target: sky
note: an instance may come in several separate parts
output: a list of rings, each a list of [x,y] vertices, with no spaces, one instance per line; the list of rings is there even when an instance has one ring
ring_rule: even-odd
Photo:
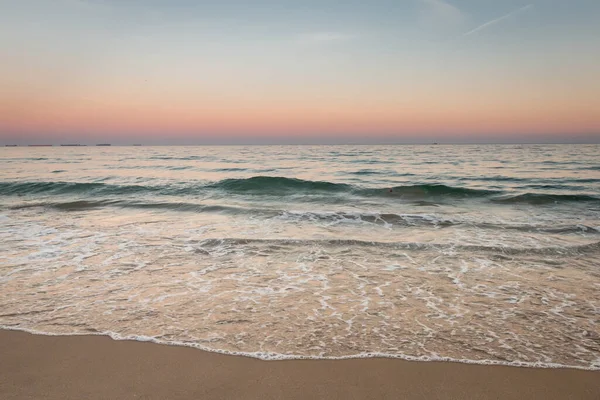
[[[293,1],[255,0],[0,0],[0,144],[52,143],[180,144],[257,143],[407,143],[600,142],[600,0],[303,0]]]

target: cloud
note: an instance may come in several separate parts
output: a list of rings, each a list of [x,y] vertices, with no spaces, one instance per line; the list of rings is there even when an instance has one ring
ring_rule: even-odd
[[[450,30],[455,30],[462,26],[466,18],[465,14],[457,7],[443,0],[418,0],[422,7],[421,22],[426,28],[443,32]]]
[[[463,36],[468,36],[483,30],[500,22],[504,20],[527,11],[528,10],[534,8],[533,4],[528,4],[505,15],[495,19],[486,22],[469,31],[464,33]]]
[[[301,34],[297,36],[297,40],[301,43],[310,44],[316,44],[338,42],[345,41],[356,37],[356,35],[338,32],[313,32],[311,33],[307,33]]]
[[[463,17],[461,10],[454,6],[442,0],[421,0],[421,2],[428,6],[431,11],[439,16],[450,19],[461,18]]]

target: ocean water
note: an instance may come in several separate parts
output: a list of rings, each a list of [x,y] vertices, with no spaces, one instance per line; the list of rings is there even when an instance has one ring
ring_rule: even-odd
[[[0,327],[49,334],[107,334],[115,338],[148,340],[267,359],[300,358],[394,357],[418,360],[451,360],[489,364],[600,369],[600,146],[595,145],[325,146],[0,148]]]

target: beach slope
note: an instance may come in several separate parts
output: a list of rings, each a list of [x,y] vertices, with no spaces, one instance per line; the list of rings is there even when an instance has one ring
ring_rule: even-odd
[[[275,399],[467,399],[600,399],[600,372],[568,369],[541,369],[475,365],[435,362],[412,362],[390,359],[264,361],[245,357],[221,355],[189,348],[130,341],[117,341],[101,336],[43,336],[14,331],[0,331],[0,399]]]

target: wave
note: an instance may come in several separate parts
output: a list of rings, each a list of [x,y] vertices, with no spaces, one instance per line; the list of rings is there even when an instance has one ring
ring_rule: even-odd
[[[55,202],[27,203],[11,206],[10,209],[16,210],[34,208],[49,208],[61,211],[82,211],[106,207],[120,203],[117,201],[105,200],[95,201],[77,200],[79,201]]]
[[[432,226],[438,228],[443,228],[456,226],[500,230],[511,230],[524,232],[539,233],[568,234],[577,233],[600,234],[600,230],[590,226],[580,224],[574,225],[562,225],[556,226],[501,224],[448,219],[442,216],[423,214],[409,214],[375,213],[358,212],[354,213],[346,212],[317,212],[303,211],[299,212],[291,211],[280,211],[278,217],[284,219],[292,221],[320,221],[334,223],[339,223],[348,222],[352,223],[361,222],[383,225],[404,226]]]
[[[492,200],[499,203],[524,203],[536,205],[540,205],[552,203],[567,202],[595,202],[600,201],[600,199],[593,196],[580,194],[551,194],[529,193],[515,195],[496,198]]]
[[[357,175],[380,175],[382,172],[378,170],[362,169],[357,171],[352,172],[352,174]]]
[[[482,199],[502,203],[514,203],[543,204],[561,202],[600,202],[600,197],[584,194],[517,193],[511,194],[498,190],[491,190],[449,186],[442,184],[420,184],[372,188],[362,187],[344,183],[305,180],[294,178],[263,176],[256,176],[251,178],[229,179],[209,183],[193,182],[180,182],[167,185],[120,185],[97,182],[64,182],[60,181],[44,182],[0,182],[0,195],[68,194],[83,195],[123,195],[145,193],[178,196],[182,195],[217,194],[261,195],[268,196],[304,196],[308,195],[335,196],[339,199],[344,200],[343,196],[380,197],[391,199],[423,200],[466,199]]]
[[[123,194],[138,193],[148,191],[157,191],[158,188],[149,186],[137,185],[112,185],[99,182],[83,182],[85,183],[71,182],[54,181],[52,182],[0,182],[0,194],[9,195],[20,195],[53,194]]]
[[[594,234],[600,234],[600,230],[594,227],[580,224],[556,226],[496,224],[492,223],[448,219],[442,216],[423,214],[406,214],[359,212],[333,212],[293,211],[270,208],[253,208],[213,204],[206,204],[183,202],[151,202],[108,199],[104,200],[82,200],[58,202],[29,202],[8,207],[13,210],[36,208],[43,208],[61,211],[83,211],[109,207],[199,213],[221,213],[229,215],[237,215],[258,216],[266,219],[273,218],[290,222],[322,222],[326,224],[364,223],[388,226],[426,226],[441,228],[459,226],[484,229],[507,230],[536,233],[571,234],[581,233]]]
[[[18,204],[8,208],[15,210],[35,208],[43,208],[52,209],[60,211],[83,211],[109,207],[158,210],[201,213],[206,212],[223,212],[229,214],[246,214],[269,213],[273,214],[273,211],[268,209],[249,209],[241,207],[237,207],[221,205],[210,205],[181,202],[151,202],[116,200],[94,200],[90,201],[84,200],[76,200],[78,201],[55,202],[41,202]]]
[[[152,156],[147,158],[150,160],[164,160],[185,161],[200,161],[213,160],[216,158],[212,156],[189,156],[185,157],[167,156]]]
[[[455,187],[442,184],[420,184],[414,185],[395,186],[383,191],[380,189],[363,189],[358,192],[373,196],[380,196],[384,195],[394,197],[401,196],[423,198],[427,198],[431,197],[435,198],[446,197],[459,197],[464,198],[468,197],[475,198],[485,197],[499,193],[491,190],[465,188],[463,187]]]
[[[233,168],[229,167],[231,168],[220,168],[212,169],[212,171],[219,172],[244,172],[248,170],[245,168]]]
[[[270,195],[327,194],[347,194],[368,197],[383,197],[393,199],[407,199],[411,200],[426,199],[433,199],[442,200],[446,198],[481,199],[487,199],[502,203],[517,203],[540,204],[563,202],[593,202],[600,201],[600,198],[585,194],[563,194],[525,193],[514,195],[507,195],[504,191],[450,186],[442,184],[420,184],[373,188],[366,188],[348,184],[323,181],[314,181],[281,177],[258,176],[244,179],[227,179],[207,185],[206,188],[232,193]]]
[[[414,251],[421,250],[448,251],[455,252],[459,251],[472,252],[499,253],[505,255],[573,255],[600,252],[600,241],[586,244],[561,247],[522,248],[501,246],[464,245],[448,244],[438,244],[414,242],[389,242],[369,241],[353,239],[272,239],[250,238],[212,238],[196,242],[202,250],[224,246],[263,245],[268,247],[277,248],[284,246],[301,246],[314,245],[326,247],[346,246],[357,247],[372,247],[401,250],[410,250]]]
[[[227,179],[211,184],[206,187],[229,192],[235,192],[265,194],[279,194],[286,193],[295,194],[301,192],[351,192],[354,188],[351,184],[335,183],[324,181],[312,181],[293,178],[262,176],[240,179]]]
[[[10,331],[17,331],[35,335],[52,336],[105,336],[117,341],[130,341],[147,342],[166,345],[194,348],[203,351],[232,356],[239,356],[259,359],[265,361],[300,360],[340,360],[376,358],[387,359],[397,359],[415,362],[448,362],[478,365],[494,365],[526,368],[563,369],[569,369],[589,371],[600,371],[600,366],[597,362],[586,365],[570,365],[551,362],[534,362],[517,360],[513,361],[505,360],[477,360],[461,358],[455,358],[437,355],[425,355],[419,356],[400,353],[389,353],[374,351],[369,351],[340,356],[318,356],[293,353],[278,353],[265,351],[257,352],[236,351],[211,347],[199,342],[195,342],[163,339],[162,337],[120,333],[112,331],[99,331],[94,329],[81,332],[77,331],[57,333],[23,326],[11,325],[0,325],[0,329]]]

